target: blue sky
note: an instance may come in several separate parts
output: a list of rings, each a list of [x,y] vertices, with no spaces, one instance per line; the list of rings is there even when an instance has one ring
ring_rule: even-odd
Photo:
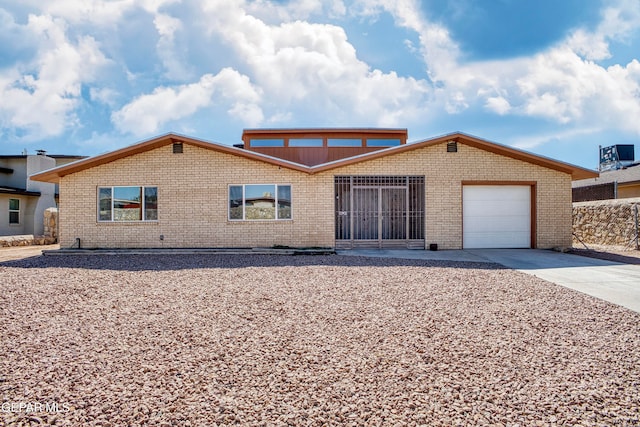
[[[458,131],[586,167],[597,167],[598,145],[635,144],[640,134],[640,2],[636,0],[528,0],[355,0],[239,1],[229,0],[0,0],[0,155],[45,149],[50,153],[96,155],[171,131],[225,144],[239,143],[243,128],[340,127],[407,127],[410,142]]]

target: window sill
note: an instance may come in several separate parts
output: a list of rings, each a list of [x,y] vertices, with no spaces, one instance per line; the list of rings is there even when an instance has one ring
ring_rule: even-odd
[[[261,224],[268,223],[289,223],[295,221],[292,219],[260,219],[258,220],[227,220],[227,223],[232,224],[244,224],[263,223]]]
[[[116,225],[158,225],[160,221],[154,220],[156,221],[97,221],[96,224],[99,225],[113,226]]]

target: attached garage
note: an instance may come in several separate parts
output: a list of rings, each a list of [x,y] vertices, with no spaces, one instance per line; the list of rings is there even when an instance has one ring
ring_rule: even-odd
[[[527,248],[536,247],[532,239],[535,213],[533,197],[535,190],[534,185],[507,184],[501,185],[463,185],[463,248],[467,249],[480,248]]]

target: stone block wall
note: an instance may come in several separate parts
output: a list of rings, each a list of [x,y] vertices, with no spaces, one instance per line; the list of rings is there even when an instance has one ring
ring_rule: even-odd
[[[57,242],[58,233],[57,230],[58,212],[57,208],[49,208],[44,211],[44,235],[35,235],[31,234],[25,235],[20,235],[0,236],[0,247],[26,246],[37,245],[49,245]]]
[[[57,226],[58,220],[58,209],[54,207],[44,210],[44,236],[48,238],[52,238],[57,242],[58,234],[58,230]]]
[[[51,237],[42,236],[26,235],[13,235],[11,236],[0,236],[0,247],[28,246],[37,245],[49,245],[57,242]]]
[[[582,242],[586,244],[625,246],[635,247],[634,240],[637,232],[636,217],[636,209],[640,209],[640,197],[631,199],[618,199],[573,203],[573,239],[575,244]]]

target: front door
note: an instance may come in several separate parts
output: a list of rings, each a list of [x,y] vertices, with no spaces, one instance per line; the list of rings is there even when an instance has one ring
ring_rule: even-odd
[[[357,246],[379,247],[401,245],[406,241],[408,221],[407,208],[407,188],[370,187],[364,188],[355,187],[353,191],[353,238]]]
[[[379,222],[380,216],[379,203],[380,199],[379,194],[379,188],[354,188],[353,193],[353,208],[352,212],[354,224],[354,239],[359,240],[378,241],[380,236],[379,229]]]
[[[407,188],[380,188],[379,196],[381,200],[379,213],[380,217],[379,228],[381,234],[381,238],[387,240],[402,240],[406,239],[407,231]]]
[[[374,248],[392,247],[417,248],[424,248],[424,177],[375,177],[351,176],[351,177],[335,177],[336,221],[336,247],[341,248],[367,247]]]

